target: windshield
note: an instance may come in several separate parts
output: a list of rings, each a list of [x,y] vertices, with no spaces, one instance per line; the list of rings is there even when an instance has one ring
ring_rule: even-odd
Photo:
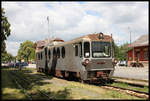
[[[92,42],[92,57],[96,58],[105,57],[110,57],[111,55],[111,47],[110,42],[98,42],[94,41],[96,42]]]

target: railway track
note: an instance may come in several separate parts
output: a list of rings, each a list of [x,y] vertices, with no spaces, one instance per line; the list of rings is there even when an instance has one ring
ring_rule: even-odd
[[[141,91],[129,89],[121,87],[113,86],[109,85],[105,85],[100,87],[105,88],[113,90],[121,91],[126,93],[130,95],[142,98],[147,98],[148,100],[149,96],[149,93]],[[138,85],[132,84],[134,85],[138,87],[141,87]],[[117,82],[115,81],[113,80],[113,82]],[[130,84],[131,86],[131,83],[129,83]],[[78,80],[77,82],[79,82]],[[103,81],[103,83],[104,83],[104,82]],[[128,84],[128,83],[127,82],[127,84]]]
[[[9,74],[10,76],[9,77],[11,77],[12,81],[14,81],[18,88],[20,88],[28,99],[32,100],[32,97],[27,92],[24,87],[18,81],[15,77],[13,77],[14,75],[16,75],[15,73],[12,72],[10,70]],[[12,75],[13,75],[13,76]]]
[[[10,76],[12,79],[16,84],[23,92],[25,95],[25,97],[26,95],[28,99],[32,100],[35,98],[30,95],[32,94],[28,94],[26,89],[27,88],[23,86],[24,84],[19,83],[17,79],[15,78],[18,78],[20,82],[21,80],[22,82],[27,84],[28,85],[32,84],[28,81],[28,80],[24,78],[19,75],[16,75],[18,74],[14,71],[10,71]],[[38,89],[37,88],[38,93],[44,97],[46,97],[46,99],[50,99],[48,100],[53,99],[51,97],[44,92]],[[12,75],[13,75],[13,76],[12,77]]]
[[[124,92],[133,96],[136,96],[137,97],[149,99],[149,93],[141,91],[133,90],[125,88],[114,86],[109,85],[105,85],[100,87],[102,87],[102,88],[114,90]]]
[[[100,82],[102,83],[95,83],[94,85],[101,87],[105,89],[108,89],[118,91],[127,93],[127,94],[141,98],[144,98],[149,99],[149,93],[147,92],[135,90],[121,87],[109,85],[104,82]],[[111,83],[115,83],[117,81],[111,80]],[[86,82],[89,83],[87,84],[93,85],[93,83]],[[137,86],[135,85],[133,86],[140,87],[138,84]],[[127,84],[128,84],[128,83],[127,82]],[[131,84],[130,83],[130,85],[131,85]]]
[[[130,95],[138,97],[143,98],[149,99],[149,93],[141,91],[134,90],[120,87],[108,85],[101,85],[100,87],[107,89],[116,90],[117,91],[124,92]],[[14,77],[16,77],[20,80],[22,80],[22,82],[26,83],[31,85],[31,83],[26,79],[18,75],[16,74],[18,73],[14,73],[17,71],[10,71],[11,75],[10,77],[16,76]],[[22,85],[23,84],[18,83],[18,81],[17,80],[13,78],[16,83],[20,89],[22,89],[24,93],[28,98],[32,100],[33,99],[34,99],[32,96],[27,93],[25,89]],[[48,99],[53,99],[51,97],[44,92],[38,89],[37,88],[38,94],[39,92],[41,96],[42,94],[42,96],[47,98]],[[38,77],[41,79],[42,79],[43,75],[42,77]],[[47,77],[49,76],[44,75]]]

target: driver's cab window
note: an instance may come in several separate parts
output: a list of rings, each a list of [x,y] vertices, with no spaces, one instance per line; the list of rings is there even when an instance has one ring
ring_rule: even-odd
[[[105,54],[107,56],[108,56],[110,52],[109,51],[109,46],[104,46]]]
[[[90,43],[88,42],[84,42],[84,57],[88,58],[89,56],[90,58]]]

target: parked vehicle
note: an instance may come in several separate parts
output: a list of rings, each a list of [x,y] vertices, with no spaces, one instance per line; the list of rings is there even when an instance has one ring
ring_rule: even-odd
[[[28,63],[26,62],[21,62],[21,66],[28,66]],[[16,62],[16,66],[19,66],[19,62]]]
[[[3,68],[4,67],[8,67],[8,63],[2,63]]]
[[[119,61],[118,64],[118,66],[127,66],[127,65],[126,61]]]
[[[25,62],[20,63],[23,65],[21,66],[28,66],[28,64],[29,63]]]

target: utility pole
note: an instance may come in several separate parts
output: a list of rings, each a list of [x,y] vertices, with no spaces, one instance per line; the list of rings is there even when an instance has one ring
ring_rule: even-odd
[[[48,26],[48,34],[50,34],[49,31],[49,16],[47,16]]]
[[[130,46],[131,44],[131,31],[129,26],[128,28],[130,32]]]
[[[51,31],[50,33],[49,26],[49,16],[47,16],[48,26],[48,34],[50,34],[49,38],[50,37],[52,40],[54,38],[53,33],[54,35],[54,18],[51,19]]]
[[[54,36],[54,18],[52,18],[52,38],[56,38]]]

